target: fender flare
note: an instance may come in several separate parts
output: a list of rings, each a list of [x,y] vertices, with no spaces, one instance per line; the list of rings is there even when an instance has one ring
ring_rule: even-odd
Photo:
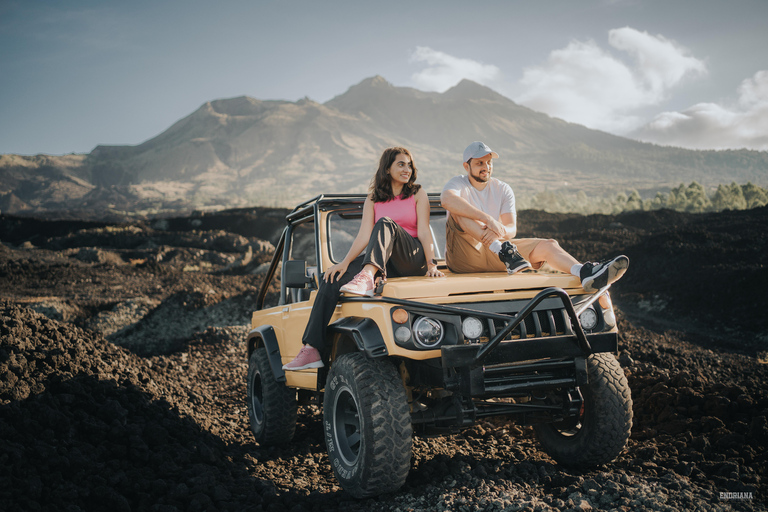
[[[286,382],[285,372],[282,368],[282,361],[279,346],[274,329],[271,325],[263,325],[251,330],[248,334],[247,338],[248,356],[252,353],[260,342],[265,346],[272,371],[276,381],[281,382]]]
[[[358,349],[364,353],[370,359],[384,357],[389,355],[385,342],[378,326],[375,321],[369,318],[353,317],[346,317],[330,325],[327,330],[327,333],[335,333],[348,335],[354,340]]]

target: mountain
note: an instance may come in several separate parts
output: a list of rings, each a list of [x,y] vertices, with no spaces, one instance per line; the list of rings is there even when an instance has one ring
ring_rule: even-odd
[[[567,188],[599,196],[634,188],[649,192],[693,181],[709,186],[732,182],[768,185],[768,153],[752,151],[693,151],[642,143],[573,124],[530,110],[479,84],[466,79],[442,94],[395,86],[378,76],[364,80],[322,105],[306,98],[295,102],[258,100],[247,96],[210,101],[157,136],[135,146],[97,146],[89,155],[45,156],[0,155],[0,211],[7,213],[30,212],[66,212],[70,215],[130,214],[254,205],[289,206],[321,193],[365,192],[383,148],[399,144],[412,150],[419,172],[419,181],[430,191],[439,191],[450,177],[462,172],[460,152],[472,140],[483,140],[501,155],[494,175],[509,182],[518,193]]]

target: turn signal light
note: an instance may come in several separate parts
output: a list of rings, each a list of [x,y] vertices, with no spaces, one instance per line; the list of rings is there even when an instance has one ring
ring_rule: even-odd
[[[408,320],[408,315],[407,311],[401,308],[397,308],[392,313],[392,318],[395,323],[400,324],[405,324]]]

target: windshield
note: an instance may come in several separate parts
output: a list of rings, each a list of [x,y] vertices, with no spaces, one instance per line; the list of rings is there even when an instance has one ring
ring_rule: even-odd
[[[344,258],[351,247],[359,229],[362,213],[358,208],[353,210],[341,210],[331,213],[328,217],[328,248],[331,261],[338,264]],[[430,217],[430,225],[435,243],[435,255],[436,259],[442,259],[445,252],[445,225],[446,221],[445,212],[441,210],[432,210]]]

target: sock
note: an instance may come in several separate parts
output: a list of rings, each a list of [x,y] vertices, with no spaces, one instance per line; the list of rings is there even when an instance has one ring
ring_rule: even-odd
[[[497,254],[501,251],[502,244],[497,240],[496,240],[489,245],[489,249],[493,252]]]
[[[575,276],[580,277],[580,271],[583,265],[579,263],[577,263],[572,266],[570,270],[570,273]]]

